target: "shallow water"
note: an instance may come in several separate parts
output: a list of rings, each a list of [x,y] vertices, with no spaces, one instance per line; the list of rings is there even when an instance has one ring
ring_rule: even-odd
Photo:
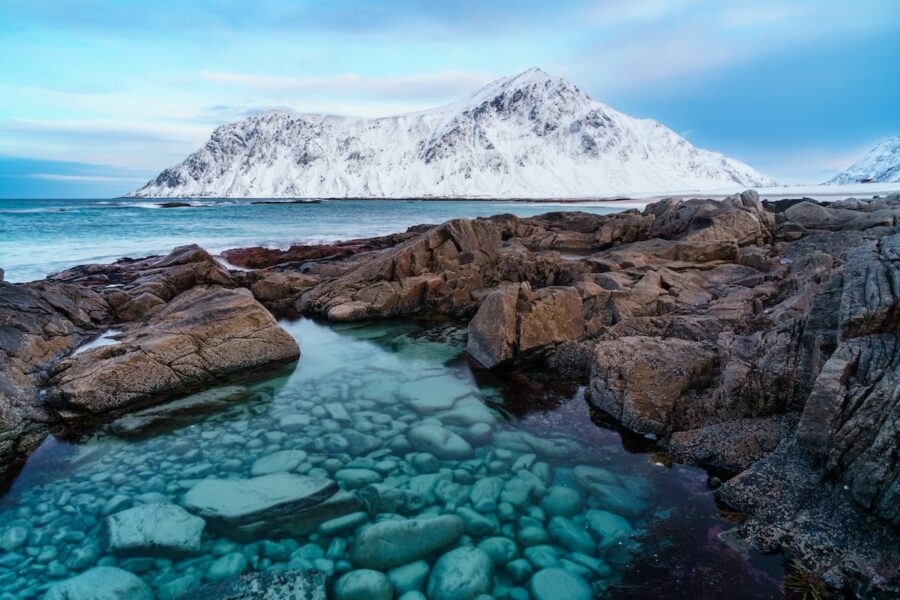
[[[577,576],[603,597],[647,597],[758,598],[779,597],[780,562],[737,553],[716,536],[731,525],[717,511],[703,470],[669,465],[664,456],[650,451],[647,440],[626,437],[595,422],[577,384],[543,385],[517,373],[499,377],[470,368],[463,354],[464,330],[453,325],[394,322],[373,325],[327,326],[304,320],[284,324],[299,341],[304,354],[296,365],[224,387],[222,394],[247,398],[216,414],[190,417],[135,440],[102,433],[48,441],[32,455],[0,501],[0,598],[37,598],[53,583],[98,565],[112,565],[138,574],[161,599],[239,571],[318,568],[330,573],[330,583],[352,568],[348,553],[370,522],[460,514],[467,530],[456,545],[504,548],[512,554],[496,563],[487,590],[497,598],[528,597],[529,578],[540,567],[557,566]],[[285,450],[303,450],[291,467],[297,473],[337,479],[344,490],[357,490],[374,482],[402,490],[403,502],[387,514],[357,514],[348,525],[331,522],[300,535],[259,531],[236,541],[207,525],[199,551],[182,558],[125,557],[107,552],[104,519],[143,503],[180,503],[200,478],[248,479],[257,460]],[[416,430],[423,425],[449,430],[463,440],[461,456],[440,456],[422,451]],[[429,555],[415,567],[390,574],[396,585],[425,587],[423,576],[451,546]]]
[[[318,243],[396,233],[414,224],[440,223],[453,218],[487,216],[502,213],[530,216],[556,210],[580,210],[598,213],[616,212],[622,209],[587,204],[527,203],[500,201],[330,201],[317,204],[287,204],[267,205],[251,204],[252,200],[197,200],[189,208],[160,208],[158,204],[165,201],[145,199],[25,200],[0,199],[0,268],[5,269],[7,281],[31,281],[75,265],[93,262],[110,262],[125,256],[136,257],[167,253],[177,246],[196,242],[214,254],[230,248],[258,245],[285,248],[294,243]]]

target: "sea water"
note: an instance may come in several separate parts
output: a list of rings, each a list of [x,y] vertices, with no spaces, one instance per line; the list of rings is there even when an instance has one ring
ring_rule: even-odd
[[[282,323],[301,344],[301,360],[285,368],[202,392],[241,399],[212,414],[193,414],[162,422],[140,436],[117,437],[115,423],[87,431],[68,431],[46,441],[10,479],[0,501],[0,598],[37,598],[57,582],[102,564],[136,573],[162,599],[239,573],[315,568],[328,574],[329,586],[352,569],[351,550],[371,524],[392,519],[428,519],[457,514],[465,525],[459,540],[400,568],[383,569],[397,592],[453,584],[454,570],[441,567],[439,558],[456,547],[478,547],[491,557],[491,573],[475,570],[475,580],[455,583],[476,586],[497,598],[527,598],[534,592],[532,578],[546,568],[578,577],[598,597],[635,598],[729,597],[756,598],[779,597],[779,568],[729,546],[718,533],[733,526],[718,510],[703,470],[672,464],[646,440],[625,436],[598,423],[579,384],[540,382],[516,373],[496,375],[472,368],[464,353],[465,330],[458,325],[395,321],[373,324],[327,326],[308,320]],[[259,530],[242,535],[206,524],[199,547],[177,556],[127,555],[109,551],[106,537],[108,518],[144,504],[187,505],[185,495],[203,479],[251,480],[255,473],[274,469],[332,479],[346,492],[388,498],[385,502],[299,533]],[[428,435],[445,431],[453,441],[428,447]],[[568,596],[544,585],[542,598]]]
[[[600,213],[616,212],[628,206],[591,204],[529,203],[502,201],[411,201],[383,200],[329,201],[313,204],[255,204],[250,200],[192,200],[189,207],[161,208],[162,200],[141,199],[93,200],[0,200],[0,268],[4,269],[6,280],[16,282],[35,280],[75,265],[96,262],[110,262],[125,256],[133,258],[167,253],[179,245],[197,243],[213,253],[236,247],[261,246],[286,248],[293,243],[321,243],[401,232],[411,225],[442,222],[457,217],[471,218],[504,213],[529,216],[555,210],[579,210]]]

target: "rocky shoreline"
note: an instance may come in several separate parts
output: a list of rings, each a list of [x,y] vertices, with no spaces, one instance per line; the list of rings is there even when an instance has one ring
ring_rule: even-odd
[[[417,227],[395,235],[323,246],[298,246],[285,251],[239,249],[224,254],[229,263],[251,270],[230,271],[198,246],[182,247],[168,256],[77,267],[38,282],[0,286],[0,465],[25,455],[55,428],[84,420],[111,419],[199,389],[230,376],[296,360],[301,350],[275,319],[305,315],[339,322],[407,317],[468,319],[468,353],[486,369],[526,368],[589,382],[589,402],[629,429],[657,440],[677,460],[709,467],[729,477],[716,492],[723,503],[748,515],[735,533],[762,551],[787,550],[801,559],[806,569],[837,589],[861,582],[876,589],[900,590],[897,568],[900,543],[900,374],[900,197],[821,204],[808,200],[763,202],[751,191],[722,201],[669,199],[608,216],[562,211],[524,219],[509,215]]]

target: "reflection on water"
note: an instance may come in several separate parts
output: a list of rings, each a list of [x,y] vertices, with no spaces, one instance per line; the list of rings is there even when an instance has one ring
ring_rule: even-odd
[[[545,385],[521,374],[475,377],[463,357],[464,331],[454,326],[398,322],[376,325],[327,327],[305,320],[285,325],[300,341],[303,355],[297,366],[256,381],[235,383],[119,420],[105,432],[76,442],[50,441],[34,454],[0,503],[0,592],[16,598],[38,597],[55,583],[97,566],[114,566],[136,574],[161,598],[172,598],[189,589],[242,572],[305,568],[325,570],[331,585],[353,569],[370,568],[338,584],[335,595],[358,589],[428,592],[431,596],[468,598],[484,592],[497,598],[660,597],[697,593],[695,597],[777,597],[778,583],[715,535],[728,524],[718,517],[703,471],[667,465],[664,456],[627,453],[618,432],[595,425],[579,387]]]

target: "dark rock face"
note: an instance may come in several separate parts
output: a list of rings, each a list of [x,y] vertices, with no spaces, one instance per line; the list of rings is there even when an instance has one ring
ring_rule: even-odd
[[[82,288],[47,282],[19,285],[0,282],[0,466],[17,455],[26,452],[39,443],[45,434],[47,425],[54,419],[36,401],[38,389],[43,382],[50,364],[67,353],[97,330],[97,325],[108,317],[111,308],[99,294]]]

